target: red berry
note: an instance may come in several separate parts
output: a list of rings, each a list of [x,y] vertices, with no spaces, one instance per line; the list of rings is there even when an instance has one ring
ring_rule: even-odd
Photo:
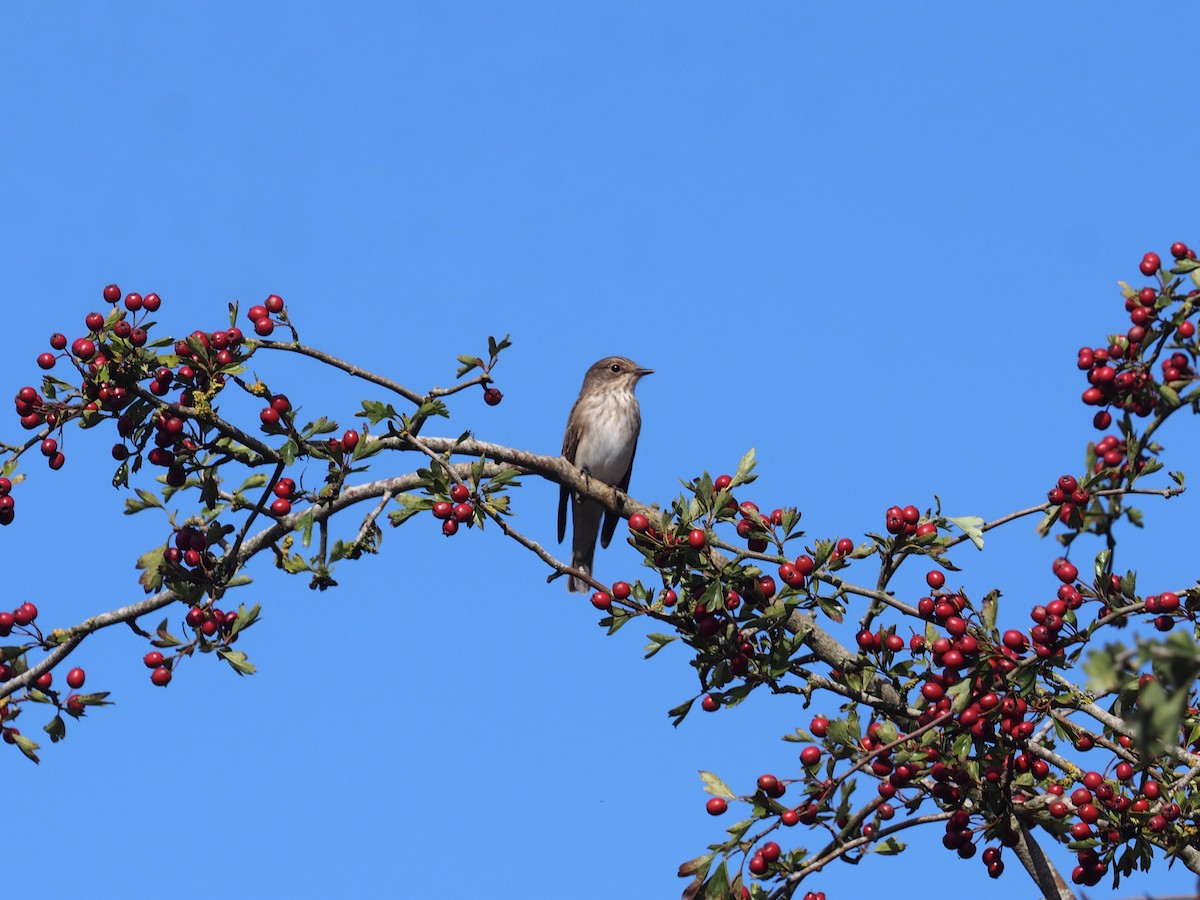
[[[601,610],[607,610],[611,608],[611,597],[607,592],[597,591],[591,595],[591,602],[594,607]]]
[[[1161,261],[1158,255],[1152,252],[1148,252],[1144,256],[1139,266],[1139,268],[1143,275],[1150,276],[1154,275],[1159,269],[1161,265]]]
[[[470,496],[470,490],[465,484],[456,484],[451,487],[450,494],[451,500],[456,503],[461,503],[467,501]]]
[[[154,312],[160,308],[161,300],[158,294],[152,292],[146,295],[142,300],[142,307],[147,311]]]
[[[782,824],[788,827],[791,827],[797,824],[799,820],[799,816],[795,809],[787,808],[780,815],[780,820]]]
[[[726,474],[722,474],[714,480],[714,487],[718,492],[729,488],[732,482],[732,477]]]
[[[697,528],[690,531],[688,537],[688,542],[689,546],[695,549],[703,547],[707,542],[705,530]]]
[[[438,501],[432,508],[432,512],[435,517],[443,520],[450,519],[453,515],[454,505],[447,501]]]
[[[649,528],[649,521],[647,517],[640,513],[635,513],[629,517],[628,524],[630,531],[636,533],[645,533]]]
[[[91,359],[96,354],[96,344],[90,339],[81,337],[75,340],[72,344],[71,348],[72,354],[81,360],[86,361]]]
[[[288,397],[282,394],[277,394],[271,397],[270,406],[282,415],[291,410],[292,406]]]
[[[713,712],[720,708],[720,703],[718,699],[710,694],[706,694],[702,699],[701,704],[703,710],[707,712]]]
[[[254,322],[254,330],[257,335],[264,337],[269,336],[274,330],[274,323],[268,318],[262,318]]]
[[[1195,324],[1189,320],[1186,320],[1177,327],[1177,333],[1180,338],[1186,340],[1191,339],[1195,333]]]
[[[1055,567],[1054,574],[1065,584],[1069,584],[1075,581],[1078,575],[1078,568],[1068,561],[1064,561]]]
[[[277,295],[272,294],[268,296],[264,304],[264,305],[268,312],[273,313],[277,313],[281,312],[284,306],[284,301]]]
[[[260,413],[260,420],[263,425],[268,426],[274,426],[278,425],[280,418],[279,413],[271,407],[266,407]]]
[[[103,290],[103,299],[108,302],[115,304],[121,299],[121,289],[115,284],[108,284]]]
[[[448,537],[454,535],[457,531],[459,527],[459,522],[454,518],[450,518],[443,522],[442,529],[443,534]]]
[[[36,362],[39,367],[44,370],[48,370],[54,367],[57,358],[53,353],[45,352],[38,355]]]
[[[344,452],[351,453],[359,443],[359,433],[351,428],[345,432],[342,438],[342,448]]]
[[[767,774],[762,774],[757,780],[757,787],[767,793],[776,789],[778,785],[778,780],[775,775]]]
[[[945,582],[945,576],[943,572],[939,570],[932,570],[927,573],[926,578],[927,584],[931,589],[938,590],[944,586]]]
[[[53,679],[52,673],[48,671],[44,673],[37,678],[35,683],[38,688],[44,690],[48,689],[51,687]]]
[[[677,595],[675,591],[667,588],[662,595],[662,600],[664,607],[673,607],[677,601]]]
[[[153,670],[150,677],[152,683],[156,686],[166,686],[171,681],[172,675],[172,671],[164,666],[161,666]]]
[[[823,737],[827,734],[828,724],[828,720],[824,715],[819,715],[814,717],[810,723],[810,730],[812,734],[818,737]]]
[[[714,816],[718,816],[726,812],[728,806],[727,802],[724,798],[714,797],[707,801],[706,805],[706,809],[709,814]]]
[[[147,653],[143,658],[143,662],[147,667],[152,669],[157,668],[163,664],[165,656],[160,651],[154,650]]]
[[[486,404],[490,406],[496,406],[502,401],[503,397],[502,393],[497,389],[489,387],[484,390],[484,399]]]
[[[85,681],[85,673],[83,669],[77,667],[71,669],[66,676],[66,682],[71,689],[77,690],[82,687]]]
[[[247,319],[251,322],[255,324],[260,321],[269,318],[269,312],[263,305],[256,305],[250,307],[247,312]]]
[[[277,516],[286,516],[291,512],[292,506],[291,502],[287,499],[283,497],[277,497],[270,505],[271,513]]]
[[[289,499],[293,496],[296,486],[294,480],[288,477],[283,477],[273,486],[273,493],[278,497]]]
[[[612,585],[612,596],[619,600],[627,600],[631,593],[631,587],[626,581],[618,581]]]
[[[464,523],[470,520],[473,516],[474,512],[474,508],[472,504],[464,502],[455,505],[453,509],[453,514],[456,521]]]
[[[808,746],[800,753],[800,763],[806,767],[812,767],[819,763],[821,756],[821,752],[820,748],[813,746]]]
[[[1017,630],[1013,629],[1005,632],[1002,639],[1004,646],[1012,650],[1019,652],[1024,650],[1026,646],[1026,638],[1024,634]]]
[[[855,548],[852,540],[848,538],[842,538],[837,541],[835,548],[836,554],[839,556],[844,556],[850,553]]]

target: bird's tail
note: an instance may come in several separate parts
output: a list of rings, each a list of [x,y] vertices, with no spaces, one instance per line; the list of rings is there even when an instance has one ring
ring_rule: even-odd
[[[571,566],[591,576],[596,541],[601,521],[602,509],[599,505],[588,501],[578,501],[574,504]],[[569,591],[579,593],[590,593],[591,587],[581,579],[571,576],[568,583]]]

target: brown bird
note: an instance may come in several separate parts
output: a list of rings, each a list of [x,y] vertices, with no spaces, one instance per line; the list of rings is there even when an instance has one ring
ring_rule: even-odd
[[[587,475],[627,492],[641,424],[640,409],[634,390],[640,378],[653,372],[623,357],[611,356],[597,361],[586,372],[581,390],[569,416],[563,442],[562,455]],[[558,539],[561,544],[565,536],[568,499],[571,500],[573,531],[571,566],[590,575],[602,513],[604,520],[600,541],[603,548],[609,545],[619,517],[591,500],[573,496],[566,486],[561,486],[558,514]],[[582,580],[571,576],[567,588],[573,592],[587,592],[592,589]]]

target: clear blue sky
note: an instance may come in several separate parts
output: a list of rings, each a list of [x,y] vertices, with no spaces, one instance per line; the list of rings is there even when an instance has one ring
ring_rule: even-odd
[[[1195,229],[1196,78],[1186,64],[1182,6],[1155,6],[643,3],[233,4],[8,5],[0,12],[4,194],[0,265],[9,298],[0,349],[8,390],[29,382],[51,331],[80,332],[105,283],[163,295],[163,328],[220,327],[227,302],[283,294],[304,338],[419,389],[451,380],[456,353],[481,352],[488,333],[514,336],[496,377],[507,398],[496,410],[464,396],[445,430],[554,453],[585,367],[615,352],[658,370],[639,388],[645,422],[631,492],[646,502],[668,502],[680,477],[731,469],[747,447],[757,447],[761,477],[750,493],[763,506],[798,504],[814,538],[880,529],[886,506],[942,499],[948,513],[991,516],[1038,502],[1059,473],[1079,470],[1090,426],[1074,349],[1124,325],[1115,279],[1135,280],[1142,252],[1200,238]],[[777,739],[811,717],[797,702],[763,697],[672,730],[665,711],[695,689],[681,650],[641,662],[643,628],[605,639],[588,604],[543,581],[543,565],[490,530],[445,540],[423,519],[385,537],[383,556],[340,569],[341,588],[321,595],[261,564],[247,596],[264,604],[264,620],[242,639],[261,674],[241,680],[213,659],[188,661],[166,691],[149,686],[140,639],[124,628],[91,639],[75,657],[119,705],[92,715],[36,767],[8,757],[9,892],[36,897],[210,896],[214,880],[248,897],[677,897],[676,866],[723,832],[705,813],[696,769],[713,769],[744,791],[760,772],[795,773],[795,747]],[[31,464],[15,525],[0,534],[9,602],[36,601],[44,625],[65,625],[137,598],[132,560],[161,538],[160,522],[124,519],[108,465],[86,459],[110,437],[72,433],[62,473]],[[842,899],[882,882],[894,897],[918,897],[931,866],[981,899],[1035,895],[1014,861],[1001,883],[945,852],[931,831],[901,858],[830,869],[817,886]],[[1011,624],[1052,594],[1054,548],[1021,523],[959,559],[968,591],[1004,588]],[[1182,587],[1195,576],[1175,550],[1194,529],[1197,502],[1190,496],[1150,514],[1138,567],[1149,582]],[[257,364],[310,412],[349,418],[363,390],[289,360],[272,369]],[[520,528],[551,543],[557,489],[530,481],[517,495]],[[636,577],[635,553],[618,545],[597,558],[601,577]],[[1196,457],[1188,422],[1162,435],[1178,468]],[[1164,871],[1118,891],[1183,892],[1193,880]]]

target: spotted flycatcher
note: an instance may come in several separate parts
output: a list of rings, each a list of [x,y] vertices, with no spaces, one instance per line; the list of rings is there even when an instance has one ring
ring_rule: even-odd
[[[613,356],[599,360],[587,370],[580,393],[570,413],[563,442],[562,455],[589,476],[616,487],[625,493],[628,489],[641,424],[640,409],[634,390],[640,378],[652,372],[623,357]],[[567,486],[561,486],[558,514],[558,539],[561,544],[565,536],[568,498],[572,509],[573,531],[571,566],[590,575],[602,514],[604,519],[600,540],[603,548],[609,545],[619,517],[596,502],[580,497],[572,497]],[[592,589],[582,580],[571,576],[567,588],[573,592],[587,592]]]

